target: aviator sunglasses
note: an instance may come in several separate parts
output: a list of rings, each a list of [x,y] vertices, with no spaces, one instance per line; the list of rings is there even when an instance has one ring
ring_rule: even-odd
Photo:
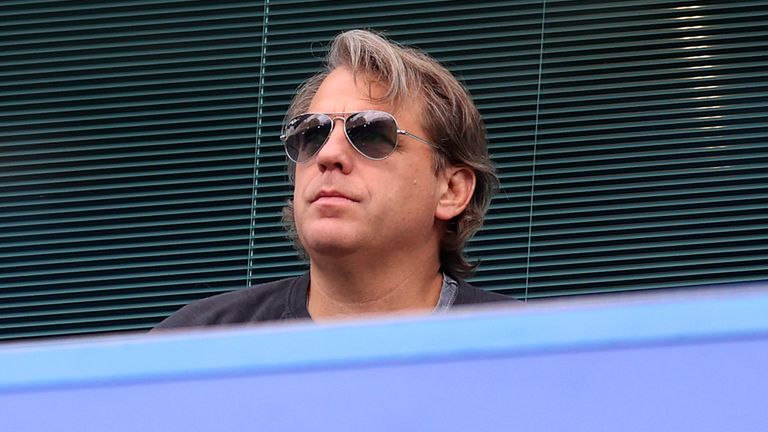
[[[381,160],[386,158],[393,153],[397,146],[398,135],[406,135],[421,142],[434,147],[430,142],[406,131],[399,129],[396,120],[390,113],[374,110],[349,113],[305,113],[292,118],[286,125],[280,138],[284,143],[287,156],[294,162],[299,163],[307,161],[315,155],[326,143],[333,130],[336,120],[341,119],[344,124],[344,131],[347,139],[356,150],[368,159]]]

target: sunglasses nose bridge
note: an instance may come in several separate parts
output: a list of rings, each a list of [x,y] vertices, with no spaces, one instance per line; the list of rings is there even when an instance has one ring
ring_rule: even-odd
[[[352,143],[346,130],[346,122],[348,118],[348,115],[334,115],[329,117],[331,120],[331,128],[329,132],[327,140],[330,140],[336,128],[337,121],[341,121],[341,126],[340,133],[342,133],[345,141],[349,144],[355,146]]]
[[[331,128],[331,134],[335,128],[337,121],[341,121],[341,125],[343,130],[346,126],[346,121],[347,117],[338,115],[336,116],[329,116],[331,120],[332,127]]]
[[[351,143],[348,135],[346,132],[346,120],[347,116],[343,116],[338,114],[336,115],[325,115],[330,121],[330,129],[328,129],[327,134],[322,145],[317,149],[313,156],[317,156],[321,160],[326,160],[323,164],[328,162],[329,158],[333,159],[341,157],[339,152],[346,152]],[[336,124],[339,120],[341,121],[340,130],[336,131]],[[337,133],[343,134],[340,136],[333,136]],[[341,145],[341,147],[336,146]]]

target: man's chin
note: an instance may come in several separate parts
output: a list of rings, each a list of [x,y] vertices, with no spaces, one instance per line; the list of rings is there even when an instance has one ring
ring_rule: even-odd
[[[336,258],[340,258],[351,255],[361,250],[361,248],[345,244],[326,242],[322,242],[318,243],[313,243],[311,247],[305,247],[310,258],[329,257]]]
[[[342,230],[331,230],[309,235],[300,236],[301,242],[309,256],[331,256],[338,257],[348,255],[361,250],[362,244],[352,236]]]

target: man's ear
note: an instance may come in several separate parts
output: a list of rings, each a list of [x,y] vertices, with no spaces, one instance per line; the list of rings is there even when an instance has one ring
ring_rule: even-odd
[[[463,212],[468,205],[473,195],[476,182],[476,177],[474,171],[468,167],[460,166],[450,166],[445,168],[441,174],[443,177],[443,182],[435,214],[435,217],[439,220],[449,221]]]

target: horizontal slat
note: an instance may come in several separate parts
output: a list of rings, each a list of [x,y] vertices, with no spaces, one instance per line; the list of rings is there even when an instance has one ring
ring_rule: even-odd
[[[105,103],[92,103],[77,112],[88,112],[98,113],[112,109],[118,111],[129,112],[137,108],[146,109],[148,113],[153,106],[165,106],[172,107],[187,104],[201,104],[212,105],[217,102],[227,103],[233,99],[233,95],[226,92],[220,87],[216,87],[216,94],[208,94],[200,97],[199,92],[187,91],[188,95],[174,98],[166,92],[158,93],[164,95],[161,100],[154,101],[144,98],[140,99],[129,93],[133,100],[127,100],[123,98],[111,98],[113,102]],[[36,99],[30,104],[37,107],[32,109],[22,109],[19,104],[9,105],[12,109],[5,111],[0,111],[0,114],[9,119],[26,116],[59,114],[64,115],[73,113],[71,103],[73,102],[73,98],[63,98],[60,105],[56,106],[52,103],[43,103],[41,99]],[[255,99],[258,95],[252,87],[238,87],[237,97],[241,100]],[[174,113],[169,109],[166,113]],[[161,110],[156,113],[165,113]],[[47,102],[54,102],[52,99]]]
[[[76,13],[73,17],[58,19],[54,17],[40,18],[36,12],[29,15],[35,18],[29,19],[10,20],[0,24],[0,37],[48,33],[63,31],[106,30],[112,31],[120,26],[114,23],[105,23],[109,20],[118,21],[119,18],[125,18],[123,26],[128,27],[136,27],[148,25],[161,25],[166,26],[174,24],[197,25],[204,25],[214,19],[243,19],[244,6],[231,6],[219,5],[206,7],[190,8],[186,6],[175,9],[166,9],[162,13],[148,12],[139,8],[131,8],[124,12],[108,8],[109,12],[98,14],[89,14],[85,16]],[[237,12],[226,12],[188,17],[174,17],[174,13],[186,13],[205,12],[210,11],[232,10]],[[27,26],[19,30],[6,30],[17,26]],[[89,20],[100,24],[88,24]],[[40,29],[36,27],[39,23]]]
[[[178,193],[197,192],[201,193],[215,191],[222,191],[223,187],[210,186],[206,188],[206,185],[227,183],[231,183],[237,181],[241,184],[247,180],[249,184],[253,176],[242,176],[211,175],[207,176],[199,176],[192,180],[188,179],[171,179],[152,181],[148,181],[126,182],[122,183],[119,189],[137,189],[144,188],[148,190],[154,189],[158,187],[167,186],[175,187],[181,185],[200,184],[200,187],[176,188]],[[24,197],[35,193],[35,191],[44,192],[48,195],[61,194],[65,194],[90,193],[98,191],[106,191],[115,190],[114,186],[104,185],[82,185],[67,187],[45,188],[44,183],[42,188],[34,189],[26,188],[17,192],[10,191],[1,193],[0,198],[17,197]],[[141,197],[151,196],[152,192],[147,194],[142,193]]]
[[[50,275],[55,275],[59,282],[64,283],[70,282],[69,274],[74,274],[98,272],[114,270],[126,271],[129,270],[138,277],[149,277],[164,274],[161,272],[153,271],[153,269],[158,268],[165,270],[165,267],[180,267],[192,264],[201,266],[211,260],[208,258],[202,258],[172,259],[166,258],[137,263],[103,264],[92,265],[86,260],[75,268],[71,268],[62,266],[59,268],[53,267],[48,270]],[[31,271],[5,271],[0,279],[0,281],[6,279],[10,280],[40,276],[38,271],[33,270]],[[242,260],[243,256],[237,256],[231,257],[219,256],[219,264],[226,262],[234,262]],[[223,266],[219,265],[217,271],[224,271],[238,269],[242,267]],[[150,253],[147,258],[154,257]],[[79,282],[80,280],[74,279],[73,281]],[[65,260],[60,264],[66,264]],[[13,286],[12,283],[8,286]]]
[[[649,268],[655,268],[652,275],[646,271],[640,271],[631,275],[601,276],[603,277],[592,276],[592,273],[601,274],[599,271],[592,272],[583,276],[577,272],[569,272],[568,275],[569,280],[557,283],[559,287],[579,284],[629,282],[638,284],[645,280],[679,277],[692,277],[701,276],[701,271],[698,269],[687,269],[685,265],[670,264],[666,265],[649,266],[644,268],[637,266],[627,267],[627,269],[641,270]],[[757,271],[761,271],[766,274],[764,263],[760,262],[750,265],[745,264],[723,267],[716,274],[724,274],[745,273]],[[565,274],[561,272],[542,272],[538,277],[554,276]],[[541,286],[545,284],[541,282],[531,284],[532,287]],[[621,270],[622,266],[618,266],[617,272]],[[701,264],[706,264],[705,260],[701,260]],[[682,267],[685,269],[675,270],[678,267]]]
[[[140,299],[137,300],[135,294],[131,292],[119,294],[100,295],[85,295],[72,299],[58,299],[46,298],[35,300],[16,302],[12,304],[0,305],[0,310],[18,310],[22,308],[37,308],[41,310],[40,314],[47,313],[40,308],[49,308],[48,310],[58,313],[63,309],[54,309],[63,307],[78,306],[83,303],[96,303],[108,305],[112,302],[134,301],[151,301],[156,298],[165,298],[172,296],[179,298],[184,297],[184,300],[158,300],[156,302],[180,307],[188,302],[187,297],[208,296],[212,293],[219,293],[233,290],[233,287],[214,289],[206,287],[185,290],[177,289],[167,292],[145,292]],[[7,319],[9,314],[3,313],[2,316]]]
[[[58,86],[53,90],[39,90],[32,88],[23,91],[15,89],[4,91],[0,90],[0,97],[21,96],[29,97],[34,96],[28,103],[36,105],[50,103],[73,102],[116,101],[123,100],[130,97],[138,99],[150,96],[163,97],[167,96],[172,99],[174,95],[183,94],[188,94],[196,95],[202,92],[215,92],[229,90],[241,90],[245,92],[252,92],[254,88],[252,84],[241,82],[248,79],[252,75],[245,73],[225,74],[214,77],[202,77],[193,76],[189,77],[177,76],[171,78],[140,81],[136,83],[114,82],[107,80],[102,83],[79,84],[68,86]],[[17,102],[13,100],[5,104],[0,99],[0,106],[14,106]],[[167,88],[169,84],[183,87],[177,88]],[[181,86],[186,84],[196,84],[193,86]],[[157,89],[151,88],[158,85]],[[23,101],[18,104],[23,105]]]
[[[30,234],[9,234],[8,238],[21,238],[20,240],[4,243],[3,246],[9,248],[19,248],[44,245],[67,245],[75,243],[103,242],[107,244],[114,241],[135,240],[139,245],[145,241],[152,242],[163,237],[191,235],[199,236],[208,235],[212,238],[217,238],[222,232],[246,229],[250,227],[246,219],[240,218],[240,224],[228,224],[224,226],[217,226],[213,224],[207,227],[199,228],[166,228],[156,231],[148,230],[144,233],[106,234],[95,234],[103,229],[78,231],[72,230],[48,230],[48,232],[36,231],[33,237],[51,236],[52,237],[29,240],[23,240]],[[66,234],[81,233],[76,239],[70,238],[59,239],[52,236],[55,234]],[[143,225],[137,223],[134,228],[152,228],[151,222]],[[155,224],[156,227],[164,227],[172,225],[167,222]],[[108,227],[102,231],[114,232],[115,230]],[[122,229],[132,228],[123,226]]]
[[[44,33],[39,37],[33,37],[34,33],[25,32],[17,34],[24,37],[22,42],[17,38],[4,41],[0,40],[0,47],[26,47],[30,45],[39,45],[44,48],[53,44],[71,44],[78,47],[99,47],[98,43],[106,39],[150,39],[154,37],[169,41],[199,40],[196,38],[203,38],[209,33],[224,31],[231,33],[241,33],[252,34],[260,39],[263,33],[263,28],[254,27],[254,22],[245,22],[239,25],[235,22],[223,24],[208,23],[204,28],[151,28],[140,29],[129,26],[121,30],[113,28],[109,33],[99,34],[95,31],[84,34],[74,32],[68,33],[59,33],[54,36]],[[215,34],[209,35],[216,40]],[[178,35],[175,39],[172,35]],[[188,35],[185,39],[182,35]],[[2,54],[7,55],[7,51]]]
[[[199,32],[192,32],[189,36],[164,37],[161,43],[148,46],[147,41],[138,37],[121,41],[114,34],[110,34],[106,41],[93,42],[85,44],[81,39],[78,44],[63,48],[52,47],[48,44],[41,44],[36,41],[27,41],[23,44],[10,45],[21,48],[4,50],[0,57],[11,56],[17,57],[31,55],[47,54],[50,60],[68,61],[66,55],[70,53],[89,52],[93,50],[105,50],[109,51],[120,50],[121,56],[125,56],[129,53],[140,53],[150,48],[154,54],[169,52],[157,49],[166,45],[184,44],[197,45],[196,52],[203,45],[208,49],[219,42],[223,42],[219,49],[242,48],[243,44],[231,44],[232,40],[249,38],[260,42],[262,31],[243,25],[241,33],[233,34],[235,28],[229,27],[230,31],[227,35],[206,34]],[[171,53],[178,53],[184,51],[174,47]],[[23,61],[16,62],[10,63],[16,65],[27,64]],[[89,60],[97,59],[100,57],[83,57]],[[248,47],[253,46],[249,41]],[[26,47],[30,44],[34,47]],[[75,59],[82,59],[80,56]]]
[[[688,232],[684,231],[676,232],[672,235],[659,235],[651,237],[646,234],[629,234],[620,238],[615,238],[610,236],[594,237],[582,242],[559,243],[555,241],[537,241],[535,247],[530,252],[526,250],[524,255],[544,259],[549,257],[568,256],[576,254],[588,254],[642,251],[649,249],[669,248],[671,252],[677,252],[680,248],[685,247],[688,254],[695,248],[709,247],[718,251],[727,249],[731,243],[739,243],[746,250],[752,250],[751,242],[763,240],[768,236],[764,234],[754,234],[755,231],[768,229],[768,225],[764,223],[758,226],[743,228],[734,232],[725,229],[720,232],[703,229],[690,228]],[[515,254],[511,255],[496,241],[485,244],[481,243],[493,240],[493,236],[487,236],[480,234],[466,252],[472,254],[478,254],[482,252],[481,256],[490,258],[499,256],[514,257],[520,257]],[[587,233],[574,228],[563,233],[547,232],[550,236],[562,234]],[[725,217],[707,222],[697,222],[693,225],[701,225],[708,223],[729,223]],[[517,238],[527,245],[528,236],[526,231]],[[644,243],[637,242],[618,244],[616,243],[623,240],[648,240]],[[569,248],[557,248],[543,249],[552,246],[560,246],[564,244]],[[667,227],[675,227],[675,222],[670,222],[663,225]],[[513,240],[510,236],[498,238],[495,240]],[[612,226],[611,230],[626,229],[621,226]],[[673,237],[673,240],[658,240],[662,237]],[[729,233],[718,238],[711,235]],[[677,225],[691,225],[691,223],[679,222]],[[761,221],[766,218],[756,217],[753,219]],[[745,235],[738,234],[745,231],[750,233]],[[610,258],[602,256],[601,260]],[[638,228],[649,228],[650,226],[641,227]],[[598,245],[589,245],[594,242]],[[746,218],[738,222],[750,219]]]
[[[35,133],[45,134],[46,133],[70,133],[74,132],[81,133],[91,131],[97,131],[113,129],[134,128],[140,128],[154,126],[178,125],[193,122],[212,122],[224,120],[228,121],[232,121],[252,119],[251,115],[244,114],[240,115],[231,115],[205,115],[197,116],[193,118],[173,120],[166,119],[160,120],[138,121],[129,121],[111,124],[103,124],[91,126],[84,126],[78,129],[75,125],[67,127],[56,127],[36,128]],[[28,135],[28,133],[14,133],[14,131],[6,132],[0,131],[0,137],[13,138],[11,137]]]
[[[66,288],[66,295],[76,295],[80,294],[122,291],[128,293],[136,292],[148,288],[156,292],[161,289],[168,294],[175,289],[187,289],[192,286],[203,286],[207,284],[227,284],[233,287],[240,287],[244,282],[244,275],[228,276],[217,275],[213,276],[192,278],[184,277],[175,278],[172,284],[154,281],[125,281],[115,282],[111,281],[107,284],[94,283],[87,286],[71,286]],[[36,289],[33,284],[29,288],[25,288],[22,293],[16,292],[5,293],[0,290],[0,299],[14,299],[45,298],[60,294],[55,285],[42,286],[48,289]]]
[[[501,291],[520,299],[526,298],[530,300],[545,299],[554,297],[597,294],[616,294],[624,292],[638,291],[638,285],[623,286],[619,285],[610,285],[597,288],[589,285],[585,285],[561,289],[555,286],[550,286],[549,289],[540,291],[532,290],[527,291],[527,297],[524,297],[526,292],[524,283],[512,285],[502,282],[491,289],[495,291]],[[708,286],[720,284],[753,282],[766,280],[766,276],[746,276],[737,274],[721,276],[710,275],[706,280],[691,279],[687,280],[676,280],[675,288],[682,288]],[[670,288],[669,283],[660,282],[652,283],[647,282],[642,284],[642,290],[666,289]],[[482,283],[499,282],[497,278],[486,278]]]
[[[158,300],[153,302],[151,301],[136,303],[107,305],[103,305],[94,307],[84,307],[64,308],[48,310],[30,310],[20,313],[5,313],[1,316],[0,320],[15,319],[22,319],[27,322],[33,319],[39,319],[42,321],[54,320],[57,316],[93,314],[104,313],[104,314],[113,315],[117,312],[131,314],[136,309],[146,309],[166,307],[179,307],[183,305],[178,301],[162,301]],[[10,326],[0,324],[0,328],[9,328]]]
[[[153,327],[153,322],[158,320],[154,319],[149,323],[130,324],[122,323],[111,325],[101,325],[97,322],[90,326],[82,327],[75,329],[52,329],[47,326],[40,330],[32,331],[23,331],[0,333],[0,340],[10,340],[31,338],[46,337],[66,336],[78,334],[83,336],[102,333],[124,332],[133,331],[146,331]]]
[[[215,272],[224,273],[245,271],[245,265],[230,265],[225,264],[216,266],[215,270],[205,269],[174,269],[173,267],[156,271],[147,270],[143,271],[136,271],[127,275],[116,274],[110,275],[108,279],[103,276],[76,276],[70,277],[64,276],[55,281],[36,280],[25,282],[3,282],[4,289],[10,289],[28,287],[63,286],[68,284],[91,283],[107,281],[114,283],[139,279],[145,279],[173,276],[204,274]]]
[[[243,110],[247,112],[254,109],[251,103],[243,102],[230,102],[222,106],[209,105],[197,108],[189,107],[182,109],[177,108],[163,109],[147,109],[138,114],[119,112],[112,114],[99,114],[90,115],[71,113],[67,117],[53,118],[49,117],[37,119],[31,116],[20,116],[16,119],[6,116],[7,121],[0,121],[0,129],[22,126],[26,127],[30,126],[43,125],[47,127],[54,127],[59,124],[84,123],[98,121],[100,128],[104,128],[111,123],[118,123],[122,126],[133,126],[132,120],[145,118],[149,116],[183,116],[206,121],[210,118],[217,119],[210,115],[219,111]],[[149,125],[154,124],[141,122],[137,125]]]
[[[74,254],[83,255],[92,252],[112,252],[107,256],[122,257],[129,257],[134,255],[120,252],[127,250],[135,250],[140,247],[149,251],[152,251],[159,247],[168,247],[168,241],[146,241],[139,246],[132,244],[111,244],[107,246],[103,245],[78,246],[58,248],[54,247],[43,250],[23,251],[15,251],[12,253],[0,253],[0,259],[11,258],[17,259],[31,258],[29,262],[38,262],[33,260],[41,260],[46,263],[47,257],[51,255],[60,256],[70,254]],[[201,238],[189,239],[176,239],[173,243],[174,248],[184,246],[184,250],[193,253],[197,251],[215,250],[207,245],[230,244],[234,242],[241,242],[248,239],[248,236],[236,235],[232,235],[228,236],[223,235],[210,239]],[[144,252],[145,255],[138,254],[137,256],[151,256],[153,252]]]
[[[22,156],[51,155],[82,152],[86,153],[96,151],[117,151],[130,149],[139,152],[146,148],[185,144],[193,149],[214,149],[220,147],[206,146],[210,143],[218,143],[223,149],[232,150],[253,149],[253,136],[249,134],[231,133],[204,137],[190,137],[183,140],[178,139],[148,139],[123,143],[114,143],[88,144],[80,143],[63,147],[48,148],[29,145],[23,146],[24,150],[10,151],[0,150],[0,156],[7,158]],[[229,146],[222,143],[238,142],[243,144]]]
[[[163,312],[142,312],[138,313],[125,314],[112,316],[84,317],[78,318],[56,319],[47,320],[39,324],[47,326],[54,327],[58,325],[64,325],[94,323],[100,323],[114,321],[120,321],[128,319],[153,318],[153,319],[158,318],[163,316]],[[12,324],[0,325],[0,331],[6,331],[10,329],[24,328],[29,326],[28,322],[19,324]],[[79,315],[72,315],[76,317]]]
[[[56,265],[78,264],[78,268],[69,271],[82,271],[132,268],[122,264],[111,267],[107,265],[93,265],[100,262],[133,259],[140,259],[151,260],[145,266],[158,266],[191,263],[195,260],[171,260],[167,258],[172,252],[166,250],[153,252],[147,251],[128,253],[115,253],[108,247],[101,250],[109,255],[91,257],[74,255],[69,258],[41,259],[35,255],[35,259],[23,260],[17,260],[11,263],[4,264],[0,262],[0,269],[12,269],[2,273],[2,277],[19,277],[39,274],[39,272],[16,272],[12,270],[21,267],[41,266],[46,265],[52,274]],[[242,244],[225,247],[192,247],[176,253],[191,256],[204,253],[216,253],[223,260],[225,259],[223,253],[230,252],[238,252],[242,250]],[[240,238],[245,242],[246,238]],[[135,266],[142,267],[144,264]]]
[[[88,276],[62,278],[56,281],[38,281],[23,282],[3,283],[3,289],[43,287],[49,287],[54,288],[58,286],[64,286],[68,284],[97,283],[109,282],[109,287],[118,286],[127,282],[132,284],[135,289],[143,285],[135,282],[129,282],[139,279],[146,279],[164,277],[178,277],[175,279],[182,279],[182,276],[215,273],[221,273],[242,272],[243,276],[238,276],[237,280],[243,280],[246,266],[218,265],[214,269],[194,270],[177,270],[171,269],[160,271],[151,272],[147,271],[143,272],[137,272],[130,275],[112,275],[107,279],[102,276],[86,277]],[[270,266],[270,271],[264,273],[264,277],[277,278],[291,276],[297,273],[294,271],[283,271],[277,270],[281,267],[291,268],[297,265],[295,261],[287,263],[275,263]],[[227,280],[222,276],[215,280]],[[71,288],[67,288],[67,292],[71,292]],[[155,286],[159,282],[154,282]]]
[[[91,201],[113,200],[125,198],[132,198],[130,195],[101,195],[91,199],[83,198],[63,198],[59,200],[51,200],[26,203],[25,208],[36,205],[49,206],[59,203],[64,204],[74,204],[70,207],[60,206],[55,210],[45,208],[40,210],[9,212],[4,212],[2,217],[22,217],[42,215],[68,214],[74,212],[82,213],[126,209],[137,209],[144,207],[170,206],[199,203],[199,197],[182,199],[171,199],[139,201],[127,200],[123,203],[111,204],[89,205],[85,204]],[[250,198],[250,194],[243,193],[236,195],[218,195],[215,199],[211,199],[208,206],[203,207],[213,211],[237,210],[243,208],[226,203]],[[190,210],[176,210],[170,209],[144,213],[139,215],[146,216],[158,216],[171,215]],[[162,197],[169,196],[178,196],[170,192],[156,194],[136,195],[133,198],[148,198],[154,195]],[[132,216],[129,210],[125,215]],[[214,203],[222,203],[217,205],[211,205]],[[200,212],[205,211],[200,208]]]

